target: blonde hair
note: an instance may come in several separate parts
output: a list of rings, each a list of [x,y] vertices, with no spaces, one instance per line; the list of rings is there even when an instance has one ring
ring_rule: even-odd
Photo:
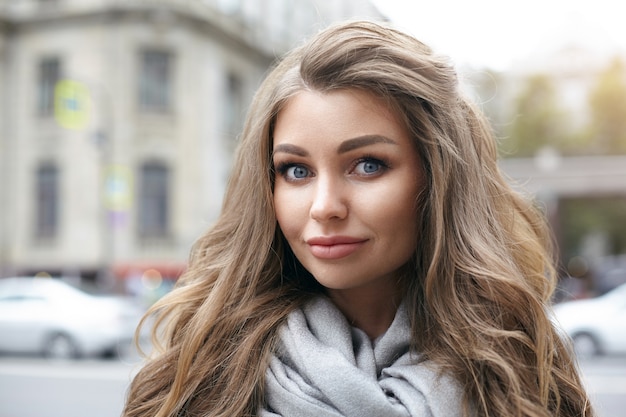
[[[464,387],[466,415],[490,416],[593,416],[572,356],[553,327],[546,312],[555,283],[548,229],[540,212],[527,199],[512,190],[498,169],[496,144],[489,128],[475,107],[460,94],[455,69],[419,41],[384,24],[362,21],[333,25],[287,55],[268,76],[253,99],[220,216],[215,226],[199,239],[192,252],[188,269],[174,290],[154,306],[151,313],[157,317],[157,325],[166,325],[165,342],[160,354],[146,363],[132,383],[123,416],[253,416],[264,399],[264,375],[277,331],[287,314],[321,289],[292,254],[276,223],[272,194],[273,174],[271,155],[273,120],[289,98],[302,89],[325,90],[359,88],[383,98],[404,119],[415,141],[428,177],[427,191],[421,196],[419,243],[406,281],[414,349],[455,376]]]

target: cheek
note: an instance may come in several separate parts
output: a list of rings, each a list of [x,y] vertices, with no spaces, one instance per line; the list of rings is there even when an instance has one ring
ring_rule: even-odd
[[[372,225],[378,225],[382,232],[386,232],[396,239],[401,240],[402,237],[414,234],[417,228],[415,205],[411,202],[409,205],[407,201],[397,201],[396,199],[395,204],[382,204],[377,206],[375,210],[371,210],[369,218]]]
[[[282,194],[277,187],[274,191],[274,199],[273,197],[275,215],[280,228],[283,229],[283,223],[285,208],[283,202]]]
[[[371,214],[370,219],[371,225],[376,228],[386,253],[395,255],[391,257],[404,263],[415,251],[418,240],[418,225],[416,196],[414,192],[406,191],[404,195],[389,196],[386,200],[381,197],[381,202]]]
[[[367,217],[376,224],[385,225],[386,228],[404,229],[417,222],[417,197],[418,189],[417,185],[406,187],[398,186],[397,182],[380,188],[378,192],[364,193],[360,196],[358,206],[367,212]]]
[[[298,202],[303,200],[297,196],[293,195],[280,187],[276,187],[274,193],[274,208],[277,221],[279,226],[285,237],[289,240],[297,233],[300,227],[302,212],[302,204]]]

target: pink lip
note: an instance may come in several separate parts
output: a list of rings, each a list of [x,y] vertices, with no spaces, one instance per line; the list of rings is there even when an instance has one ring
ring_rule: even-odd
[[[321,259],[339,259],[347,256],[353,253],[361,247],[367,240],[367,239],[344,236],[322,236],[309,239],[305,242],[309,245],[312,255]]]

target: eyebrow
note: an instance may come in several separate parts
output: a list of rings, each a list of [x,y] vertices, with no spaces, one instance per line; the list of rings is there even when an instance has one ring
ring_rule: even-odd
[[[338,154],[342,154],[362,147],[380,143],[398,145],[395,141],[387,137],[380,135],[366,135],[350,139],[349,139],[341,143],[337,151]],[[278,144],[273,150],[273,154],[279,153],[281,152],[303,157],[309,156],[309,153],[304,149],[296,145],[290,144]]]
[[[339,154],[345,153],[359,148],[371,145],[380,143],[397,145],[397,143],[391,139],[387,137],[380,135],[366,135],[354,138],[342,142],[338,149]]]

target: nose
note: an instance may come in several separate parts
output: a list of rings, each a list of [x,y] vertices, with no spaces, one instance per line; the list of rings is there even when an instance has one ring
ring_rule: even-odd
[[[341,181],[326,177],[317,177],[319,178],[315,185],[313,199],[311,203],[310,212],[311,218],[319,222],[325,222],[331,220],[347,218],[348,210],[347,197]]]

